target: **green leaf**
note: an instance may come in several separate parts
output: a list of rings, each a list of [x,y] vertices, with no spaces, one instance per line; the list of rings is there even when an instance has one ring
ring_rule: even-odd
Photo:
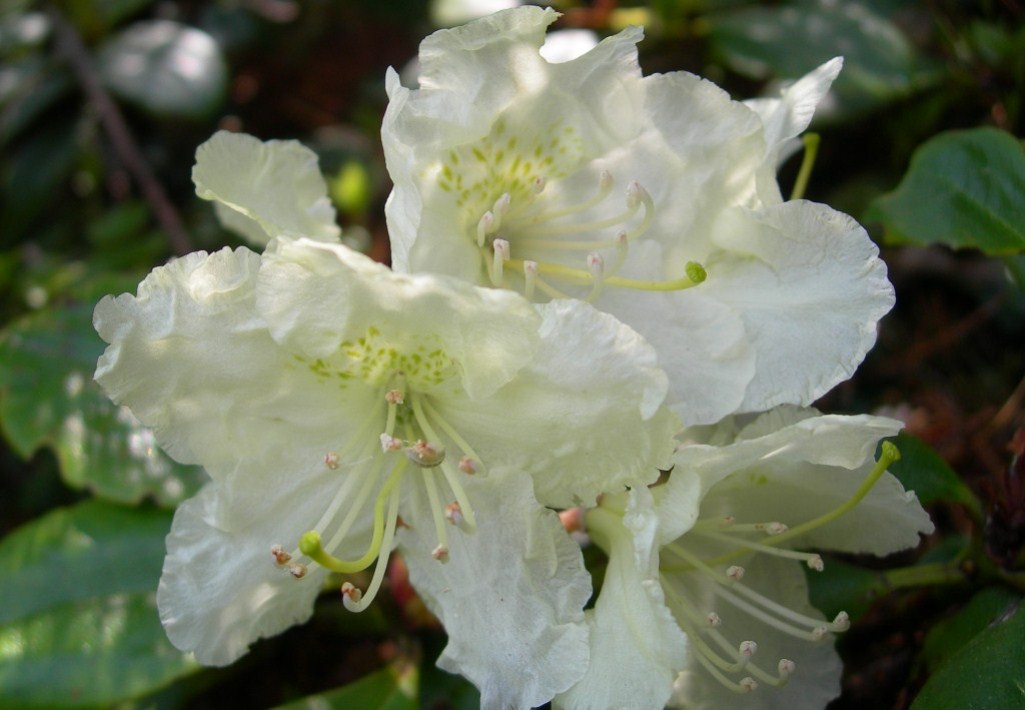
[[[926,684],[912,705],[912,710],[957,710],[976,708],[1019,708],[1025,706],[1025,613],[1018,604],[1014,604],[994,623],[979,633],[958,652],[940,666]]]
[[[164,554],[164,539],[170,527],[172,514],[155,509],[131,509],[95,500],[51,513],[19,529],[0,542],[0,559],[4,559],[4,573],[0,579],[0,706],[59,707],[106,704],[146,694],[197,668],[195,663],[168,643],[155,608],[155,593]]]
[[[178,465],[158,449],[150,430],[142,427],[126,408],[114,405],[91,378],[97,361],[105,346],[92,328],[92,300],[62,308],[44,310],[21,319],[0,332],[0,424],[15,452],[27,459],[43,445],[54,447],[65,483],[75,488],[87,487],[100,496],[122,502],[136,502],[149,495],[163,505],[173,506],[197,490],[206,476],[200,467]]]
[[[378,708],[382,710],[415,710],[420,707],[417,701],[419,680],[418,669],[413,664],[397,663],[370,674],[345,687],[319,694],[306,697],[294,702],[280,706],[279,710],[326,710],[330,708],[346,709],[351,708]]]
[[[228,80],[227,65],[215,40],[206,32],[168,20],[148,20],[133,24],[103,46],[98,55],[98,70],[105,84],[117,95],[158,116],[172,117],[203,118],[213,113],[221,104],[226,95]]]
[[[939,501],[962,504],[976,515],[981,515],[981,505],[973,493],[961,480],[957,474],[928,444],[913,436],[902,433],[891,439],[901,453],[901,459],[890,466],[889,471],[900,480],[905,489],[914,491],[922,505],[929,505]]]
[[[841,611],[846,611],[852,620],[856,620],[869,609],[877,597],[890,591],[876,572],[830,558],[826,562],[822,572],[805,569],[809,590],[809,597],[812,605],[824,613],[827,618],[833,618]]]
[[[933,673],[942,662],[962,648],[991,623],[998,618],[1014,603],[1020,602],[1020,595],[1012,590],[1004,587],[988,587],[977,593],[958,613],[935,624],[926,637],[922,649],[922,657],[930,673]]]
[[[838,113],[848,113],[863,111],[905,95],[931,78],[919,65],[909,42],[895,25],[864,2],[853,0],[834,2],[827,0],[797,0],[780,5],[731,11],[711,16],[711,51],[734,70],[759,79],[770,77],[796,79],[835,56],[844,55],[844,69],[832,87]],[[829,106],[822,106],[820,113],[829,110]]]
[[[924,245],[940,243],[955,248],[977,248],[990,255],[1016,254],[1025,249],[1025,154],[1021,143],[1008,133],[993,128],[980,128],[970,130],[945,132],[931,139],[915,151],[907,173],[896,190],[880,197],[871,204],[866,217],[884,224],[886,243]]]

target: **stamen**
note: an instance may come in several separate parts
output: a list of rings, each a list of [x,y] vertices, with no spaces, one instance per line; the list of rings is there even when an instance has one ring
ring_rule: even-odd
[[[540,195],[544,190],[547,184],[547,178],[544,176],[539,176],[534,179],[532,184],[532,188],[534,195]]]
[[[587,300],[592,302],[599,295],[602,287],[602,280],[604,269],[604,261],[600,254],[596,253],[590,253],[587,258],[587,267],[592,276],[593,280],[592,290]]]
[[[714,627],[718,627],[722,624],[721,619],[717,613],[713,612],[709,612],[706,618],[709,626]]]
[[[404,395],[402,391],[393,388],[386,393],[385,398],[389,405],[400,405],[404,403]]]
[[[461,484],[457,470],[450,461],[442,460],[441,465],[443,473],[463,512],[466,532],[473,532],[476,528],[476,524],[472,506]],[[425,435],[436,440],[440,440],[430,423],[425,412],[424,403],[425,399],[414,394],[412,401],[412,406],[415,420]],[[428,402],[432,416],[440,426],[455,442],[464,451],[478,461],[480,460],[472,449],[451,425],[446,422]]]
[[[739,680],[739,685],[744,693],[752,692],[758,688],[758,684],[752,677],[746,677],[740,681]]]
[[[739,582],[743,578],[745,571],[743,567],[736,565],[728,567],[725,573],[726,577],[735,582]]]
[[[487,236],[494,232],[495,218],[491,211],[487,211],[482,216],[478,222],[477,227],[477,246],[482,248],[485,244]]]
[[[281,545],[276,544],[271,547],[271,554],[276,564],[281,566],[291,561],[292,557],[290,554],[285,551]]]
[[[533,300],[535,289],[537,284],[538,270],[538,266],[536,261],[526,260],[523,263],[524,283],[524,296],[529,300]]]
[[[445,450],[441,445],[432,443],[422,440],[418,440],[415,444],[405,449],[405,455],[413,463],[422,468],[432,468],[440,465],[445,460]]]
[[[483,471],[482,459],[462,436],[446,420],[433,405],[429,399],[417,397],[414,402],[414,414],[419,407],[418,423],[422,417],[421,427],[427,420],[425,414],[429,414],[431,418],[465,455],[460,460],[460,469],[467,473],[477,473]],[[468,472],[462,468],[463,459],[469,457],[473,470]],[[435,439],[440,439],[435,433],[428,433],[428,429],[432,432],[428,422],[428,428],[424,433]]]
[[[507,212],[511,203],[511,195],[507,192],[501,195],[495,202],[492,209],[492,212],[496,219],[494,231],[498,231],[501,227],[501,221]]]
[[[426,472],[423,479],[428,496],[429,504],[431,510],[438,546],[447,548],[448,537],[445,523],[446,511],[442,508],[435,480],[431,472]]]
[[[660,292],[684,290],[696,286],[706,280],[708,274],[698,262],[688,262],[685,268],[687,276],[669,281],[649,281],[608,275],[604,280],[605,285],[639,290]],[[540,274],[552,275],[572,283],[581,284],[590,284],[594,278],[589,271],[546,262],[533,262]],[[523,271],[524,261],[516,259],[507,259],[504,265]],[[538,277],[535,284],[542,290],[546,290],[544,282]],[[567,297],[563,294],[556,297]]]
[[[778,557],[803,561],[813,570],[822,571],[824,565],[820,555],[813,553],[806,553],[785,548],[781,549],[771,545],[759,543],[735,536],[733,532],[754,531],[769,533],[764,528],[764,524],[755,524],[750,526],[734,526],[728,534],[720,533],[705,529],[694,529],[693,533],[699,536],[719,541],[742,548],[751,550]],[[780,536],[787,527],[780,524],[783,530],[775,534]]]
[[[324,463],[326,467],[332,470],[336,470],[339,468],[340,460],[339,455],[335,452],[327,452],[324,457]]]
[[[343,598],[343,603],[348,610],[353,611],[349,604],[354,605],[360,601],[363,595],[361,590],[349,582],[346,582],[341,585],[340,591]]]
[[[510,256],[510,246],[508,241],[504,239],[495,239],[493,243],[493,251],[492,268],[490,274],[491,281],[494,286],[499,287],[503,286],[503,267],[505,262],[509,260]]]
[[[381,446],[384,453],[396,452],[402,450],[403,446],[403,441],[386,433],[381,433],[380,438]]]
[[[297,579],[301,579],[306,576],[307,572],[307,567],[304,565],[296,563],[288,565],[288,571],[293,577]]]
[[[757,643],[749,640],[741,642],[738,648],[738,653],[745,658],[751,658],[757,651]]]
[[[445,519],[451,524],[458,527],[463,523],[464,519],[460,505],[456,502],[451,502],[445,506]]]
[[[474,475],[480,470],[480,466],[479,462],[472,458],[464,455],[460,459],[458,466],[459,470],[464,473],[470,475]]]
[[[438,561],[443,563],[448,561],[449,557],[449,550],[447,546],[443,545],[438,545],[431,553],[433,558]]]
[[[796,664],[792,661],[788,659],[780,659],[777,668],[778,668],[779,680],[784,684],[796,670]]]
[[[538,223],[579,213],[591,208],[604,201],[611,191],[614,183],[612,176],[607,170],[603,170],[599,177],[598,191],[593,197],[580,204],[564,208],[541,213],[534,216],[530,221]]]

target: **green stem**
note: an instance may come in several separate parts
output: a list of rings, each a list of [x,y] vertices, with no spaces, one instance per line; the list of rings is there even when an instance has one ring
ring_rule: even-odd
[[[816,157],[820,141],[820,136],[815,133],[807,133],[802,136],[802,141],[804,145],[804,154],[801,166],[795,182],[790,200],[796,200],[800,199],[804,196]]]

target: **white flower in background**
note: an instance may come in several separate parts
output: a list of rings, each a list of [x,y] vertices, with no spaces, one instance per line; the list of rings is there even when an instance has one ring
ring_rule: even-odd
[[[263,247],[276,236],[302,237],[331,242],[339,242],[340,230],[336,223],[336,213],[327,194],[327,187],[319,168],[317,155],[298,142],[273,140],[262,142],[252,136],[219,131],[198,148],[192,175],[198,197],[213,201],[217,215],[224,226],[238,233],[254,246]]]
[[[931,533],[933,526],[912,492],[907,492],[886,469],[899,455],[887,441],[879,461],[872,460],[878,443],[901,428],[899,421],[869,416],[823,416],[812,410],[786,407],[764,414],[737,432],[730,421],[703,433],[706,443],[681,444],[674,457],[674,466],[665,485],[608,496],[585,516],[589,534],[611,556],[599,598],[587,616],[591,627],[591,663],[584,679],[554,702],[563,708],[624,707],[661,707],[670,701],[691,708],[821,708],[840,691],[841,665],[830,636],[848,628],[846,613],[828,621],[809,604],[803,565],[821,571],[824,561],[808,548],[883,555],[917,545],[920,533]]]
[[[421,45],[419,89],[403,89],[394,71],[388,74],[389,105],[381,132],[388,168],[395,185],[386,208],[396,270],[446,273],[471,282],[514,289],[539,302],[569,295],[588,299],[633,327],[655,345],[662,366],[672,374],[670,402],[686,423],[711,423],[730,413],[763,410],[782,403],[808,403],[851,374],[875,340],[875,322],[892,307],[893,293],[875,247],[857,222],[825,206],[805,201],[781,202],[772,171],[789,140],[802,130],[839,65],[812,73],[782,98],[751,109],[701,78],[681,72],[643,77],[636,61],[640,28],[626,29],[575,60],[552,64],[538,53],[554,11],[524,6],[429,36]]]
[[[251,642],[306,619],[327,572],[367,575],[341,587],[346,608],[363,610],[380,588],[400,515],[409,528],[398,533],[414,581],[452,635],[444,666],[467,675],[494,704],[537,705],[570,686],[584,671],[589,647],[582,609],[591,587],[578,550],[549,509],[593,499],[601,491],[651,483],[654,467],[668,463],[676,418],[660,406],[667,384],[649,345],[613,318],[577,301],[554,301],[539,309],[512,292],[484,289],[441,276],[398,274],[339,244],[278,238],[260,255],[245,249],[193,254],[156,269],[130,294],[102,300],[94,313],[97,330],[110,345],[98,363],[96,379],[115,402],[128,406],[176,460],[204,465],[212,481],[176,513],[158,595],[161,618],[173,643],[206,664],[223,666],[244,653]]]

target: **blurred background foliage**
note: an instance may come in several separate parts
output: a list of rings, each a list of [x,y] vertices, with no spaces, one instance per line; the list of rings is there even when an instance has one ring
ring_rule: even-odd
[[[131,291],[148,270],[178,253],[240,244],[193,194],[190,173],[195,147],[219,128],[245,131],[263,138],[298,138],[318,152],[348,243],[387,261],[382,205],[390,188],[377,135],[386,101],[383,70],[408,66],[423,35],[516,0],[236,0],[173,2],[150,0],[0,0],[0,558],[0,705],[7,707],[215,707],[229,705],[312,707],[476,708],[476,690],[432,666],[445,637],[409,587],[400,561],[393,559],[388,592],[363,615],[348,615],[334,595],[325,595],[311,623],[255,645],[251,654],[227,669],[202,669],[165,641],[153,600],[173,507],[202,484],[203,471],[177,465],[156,448],[151,433],[104,397],[90,377],[103,345],[91,328],[92,305],[104,294]],[[919,550],[888,559],[832,558],[824,574],[811,576],[814,602],[828,614],[847,608],[856,623],[838,642],[846,663],[843,694],[832,707],[1020,707],[1025,700],[1025,613],[1017,613],[1025,585],[1025,295],[1025,115],[1025,5],[1019,0],[679,0],[566,2],[557,27],[606,35],[632,23],[646,26],[640,57],[646,73],[687,69],[712,79],[741,99],[769,93],[839,53],[846,66],[812,126],[823,137],[807,196],[855,215],[881,243],[898,296],[897,308],[882,322],[879,343],[857,375],[819,402],[824,411],[889,413],[906,421],[896,474],[919,493],[938,528]],[[781,184],[793,184],[799,159],[783,167]],[[587,550],[588,563],[601,575],[600,554]]]

